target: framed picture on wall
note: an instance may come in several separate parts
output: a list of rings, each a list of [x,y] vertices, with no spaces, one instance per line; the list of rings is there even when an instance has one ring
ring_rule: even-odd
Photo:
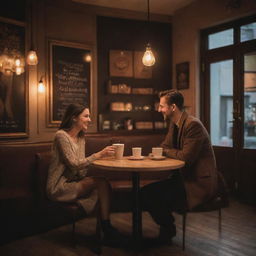
[[[59,126],[67,106],[72,103],[87,104],[92,110],[92,59],[93,59],[91,47],[81,44],[53,40],[49,40],[48,44],[49,48],[49,108],[49,122],[48,126]]]
[[[134,51],[134,76],[135,78],[150,79],[152,78],[152,67],[145,66],[142,62],[142,58],[144,54],[144,52],[142,51]]]
[[[184,62],[182,63],[176,64],[176,80],[177,88],[178,90],[183,89],[188,89],[189,87],[189,62]]]
[[[26,137],[28,136],[27,129],[28,125],[27,106],[27,84],[25,72],[25,24],[21,22],[3,18],[0,17],[0,138],[7,138]]]
[[[133,60],[132,51],[118,50],[110,50],[109,55],[109,60],[110,76],[115,77],[133,77]]]

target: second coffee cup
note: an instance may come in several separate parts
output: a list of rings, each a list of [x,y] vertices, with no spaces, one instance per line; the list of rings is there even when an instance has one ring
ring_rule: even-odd
[[[132,156],[135,158],[141,158],[142,148],[140,147],[133,147],[132,150]]]
[[[159,147],[153,147],[152,149],[152,153],[153,157],[161,157],[163,153],[163,148]]]
[[[124,148],[124,144],[118,143],[116,143],[111,145],[115,146],[115,157],[118,161],[119,160],[123,158]]]

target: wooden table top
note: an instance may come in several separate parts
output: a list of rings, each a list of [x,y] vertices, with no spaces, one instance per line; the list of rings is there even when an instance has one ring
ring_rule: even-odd
[[[101,169],[109,170],[114,171],[125,171],[134,172],[155,171],[153,172],[160,171],[166,171],[171,170],[178,169],[184,166],[185,164],[184,162],[179,160],[168,158],[167,158],[160,160],[153,160],[148,157],[145,157],[141,160],[131,160],[131,157],[124,157],[120,160],[116,160],[115,158],[111,157],[107,158],[104,158],[96,160],[91,164]]]

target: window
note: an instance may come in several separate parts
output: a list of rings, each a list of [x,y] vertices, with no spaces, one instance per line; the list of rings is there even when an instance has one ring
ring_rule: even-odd
[[[208,50],[218,48],[226,46],[231,45],[234,43],[234,30],[232,29],[228,29],[223,31],[211,34],[208,37],[208,43],[209,41]]]
[[[251,23],[246,25],[244,25],[240,27],[240,41],[243,42],[251,40],[256,39],[256,22]]]

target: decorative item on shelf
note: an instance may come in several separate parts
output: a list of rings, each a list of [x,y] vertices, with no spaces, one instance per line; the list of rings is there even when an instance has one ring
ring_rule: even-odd
[[[143,109],[142,106],[138,105],[135,105],[134,110],[137,111],[141,111]]]
[[[149,95],[153,94],[153,88],[132,88],[132,93],[135,94],[144,94]]]
[[[125,103],[123,102],[112,102],[110,107],[111,109],[111,111],[125,111]]]
[[[126,103],[125,104],[125,111],[132,111],[133,107],[132,103],[130,102]]]
[[[151,105],[144,105],[143,108],[144,111],[150,111],[151,109]]]
[[[147,121],[137,121],[139,122],[135,122],[135,125],[136,129],[153,129],[153,122]]]
[[[165,122],[159,121],[157,121],[154,123],[155,129],[164,129],[165,127]]]
[[[118,93],[123,94],[130,94],[131,92],[131,87],[129,85],[123,84],[119,84],[118,87]]]
[[[110,63],[109,62],[110,72],[110,76],[117,77],[132,77],[133,75],[133,60],[132,51],[118,50],[110,50],[110,55],[109,59]]]
[[[30,33],[31,37],[30,42],[31,46],[30,50],[27,55],[26,60],[27,64],[30,65],[37,65],[38,63],[38,59],[36,51],[34,50],[33,37],[33,22],[34,24],[33,19],[33,4],[32,6],[33,1],[31,1],[30,12],[31,13],[30,18],[30,31],[31,29]]]
[[[150,43],[148,43],[146,47],[146,50],[144,54],[142,59],[142,63],[146,66],[153,66],[155,63],[155,58],[151,48]],[[149,6],[149,0],[147,0],[147,12],[148,28],[149,26],[150,19],[149,15],[150,13]]]
[[[118,120],[114,121],[113,120],[112,126],[113,130],[118,130],[123,129],[123,122],[122,122]]]
[[[110,120],[104,120],[102,126],[102,130],[110,130],[111,123]]]
[[[127,117],[126,119],[125,117],[124,124],[124,128],[127,130],[133,130],[133,122],[131,118]]]

